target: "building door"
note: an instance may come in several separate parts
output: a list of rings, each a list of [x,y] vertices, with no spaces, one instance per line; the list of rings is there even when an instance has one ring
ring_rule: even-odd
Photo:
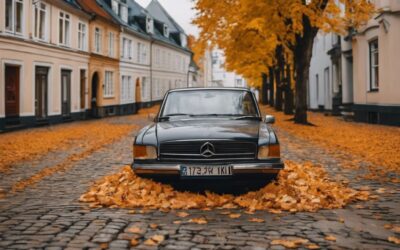
[[[82,70],[84,69],[80,70],[80,99],[81,101],[80,106],[81,110],[83,110],[85,109],[86,99],[86,70]]]
[[[48,104],[47,106],[48,94],[48,68],[46,67],[36,67],[35,70],[35,114],[37,119],[44,119],[46,118],[48,113],[47,110]]]
[[[70,111],[71,103],[71,71],[69,70],[62,70],[61,73],[61,100],[62,112],[62,116],[70,116],[70,115],[71,109]]]
[[[12,66],[6,65],[5,68],[5,113],[6,117],[18,117],[19,115],[19,97],[20,99],[19,92],[20,68],[17,66]]]
[[[141,89],[140,78],[138,78],[136,79],[135,90],[135,101],[137,104],[141,103],[141,91],[142,91]]]
[[[98,103],[97,96],[99,81],[99,77],[97,72],[95,72],[92,77],[91,90],[91,113],[92,117],[98,117],[97,111]]]

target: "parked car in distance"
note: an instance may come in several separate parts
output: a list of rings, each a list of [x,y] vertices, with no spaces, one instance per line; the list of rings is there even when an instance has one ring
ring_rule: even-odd
[[[202,181],[231,179],[237,181],[265,181],[275,177],[284,166],[280,157],[280,147],[278,139],[274,131],[269,125],[275,121],[273,116],[262,117],[254,95],[250,90],[242,88],[186,88],[167,91],[158,114],[152,123],[140,130],[134,140],[132,169],[137,175],[160,179],[172,179],[176,181]]]

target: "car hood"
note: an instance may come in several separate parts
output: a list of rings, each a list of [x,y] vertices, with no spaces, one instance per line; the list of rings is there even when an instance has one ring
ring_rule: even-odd
[[[214,119],[200,120],[194,119],[192,120],[166,121],[157,123],[156,128],[158,143],[169,141],[199,139],[232,139],[257,140],[258,137],[260,121],[248,120],[239,120],[225,119],[227,120]]]

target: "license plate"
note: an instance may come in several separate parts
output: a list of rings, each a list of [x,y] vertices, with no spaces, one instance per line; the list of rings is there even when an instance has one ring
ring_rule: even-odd
[[[184,177],[192,177],[211,176],[229,176],[233,175],[232,166],[181,166],[181,176]]]

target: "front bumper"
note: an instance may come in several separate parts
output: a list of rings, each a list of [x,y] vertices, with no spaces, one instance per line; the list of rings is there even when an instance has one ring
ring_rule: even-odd
[[[280,162],[268,163],[237,163],[229,164],[233,169],[233,176],[244,174],[276,174],[284,168],[284,163]],[[137,174],[142,175],[180,175],[180,170],[182,165],[197,165],[195,164],[186,164],[156,163],[152,164],[146,163],[133,163],[132,166],[133,171]],[[202,165],[208,165],[206,164],[199,164]]]

